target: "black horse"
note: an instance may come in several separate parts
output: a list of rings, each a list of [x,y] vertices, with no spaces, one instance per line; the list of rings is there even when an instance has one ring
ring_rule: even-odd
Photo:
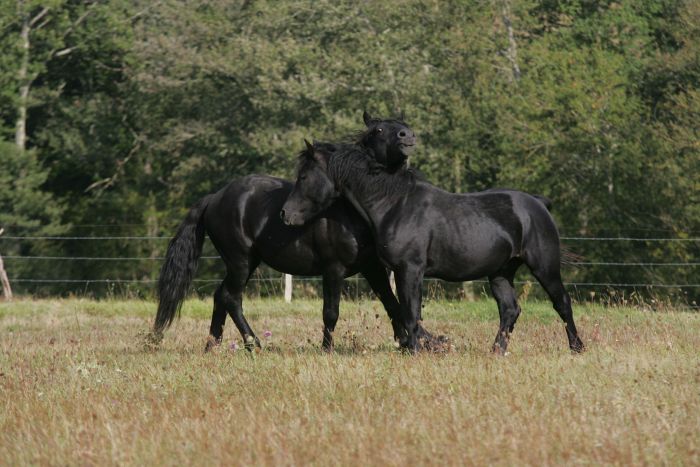
[[[344,200],[326,204],[322,210],[315,206],[313,222],[301,228],[284,225],[280,217],[280,209],[293,188],[292,182],[264,175],[250,175],[232,182],[216,193],[204,197],[193,206],[169,245],[158,283],[159,303],[153,331],[156,338],[171,324],[183,301],[193,278],[206,232],[226,265],[226,276],[214,294],[214,305],[207,350],[221,341],[227,313],[231,316],[248,349],[261,345],[243,315],[242,294],[250,276],[262,261],[280,272],[302,276],[323,276],[323,349],[330,350],[333,344],[332,334],[339,316],[339,304],[343,278],[361,272],[379,298],[390,317],[395,337],[405,336],[399,304],[391,290],[386,269],[378,260],[369,228],[357,211]],[[371,129],[359,134],[357,139],[376,159],[375,164],[404,160],[415,143],[414,133],[402,121],[373,119],[365,113],[365,120]],[[419,326],[418,333],[430,341],[433,337]]]
[[[556,310],[565,323],[570,348],[579,353],[584,347],[575,327],[570,299],[561,281],[559,235],[553,219],[542,201],[528,194],[513,190],[497,190],[468,194],[455,194],[444,191],[419,178],[409,169],[401,168],[393,173],[376,169],[374,161],[360,145],[346,145],[329,149],[320,145],[300,166],[297,182],[282,211],[287,225],[301,225],[340,196],[349,200],[369,223],[382,261],[395,272],[398,293],[408,335],[405,344],[412,351],[419,346],[416,328],[421,307],[421,286],[424,275],[450,281],[465,281],[487,276],[499,309],[500,325],[493,348],[495,353],[505,353],[511,332],[520,313],[513,284],[514,276],[520,265],[526,264],[548,294]]]

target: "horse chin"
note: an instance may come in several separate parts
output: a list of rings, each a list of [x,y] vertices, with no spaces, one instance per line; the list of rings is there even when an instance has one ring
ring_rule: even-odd
[[[404,144],[399,146],[399,150],[402,155],[406,158],[409,157],[415,148],[415,144],[407,145]]]

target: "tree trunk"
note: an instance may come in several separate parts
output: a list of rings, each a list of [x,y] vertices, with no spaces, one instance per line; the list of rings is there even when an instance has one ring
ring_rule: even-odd
[[[512,81],[516,82],[520,79],[521,73],[517,59],[517,46],[514,35],[512,24],[510,18],[511,13],[510,10],[510,4],[509,0],[502,0],[501,5],[502,20],[506,28],[509,44],[508,49],[505,54],[511,65],[512,73]]]
[[[12,300],[12,292],[8,277],[5,271],[2,256],[0,256],[0,281],[2,284],[3,294],[7,300]]]
[[[12,300],[12,291],[10,285],[9,280],[5,271],[1,254],[0,256],[0,281],[2,284],[3,294],[7,300]],[[0,229],[0,235],[2,234],[4,229]]]
[[[16,123],[15,140],[17,147],[21,150],[26,149],[26,128],[28,99],[30,86],[30,82],[28,78],[29,54],[30,42],[29,43],[30,23],[28,15],[24,15],[20,34],[22,55],[18,76],[20,86],[19,93],[18,114]]]

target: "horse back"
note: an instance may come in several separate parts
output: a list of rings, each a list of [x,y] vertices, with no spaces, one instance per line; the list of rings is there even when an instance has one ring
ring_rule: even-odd
[[[220,243],[234,244],[243,247],[250,248],[261,231],[274,220],[273,216],[279,212],[284,201],[293,188],[291,183],[283,179],[262,175],[250,175],[234,180],[213,195],[206,213],[206,227],[210,237],[215,244]]]
[[[522,257],[537,245],[551,245],[554,240],[558,245],[558,236],[554,222],[544,204],[536,198],[526,193],[514,190],[489,190],[482,192],[463,194],[454,194],[426,185],[415,190],[410,205],[411,216],[403,216],[403,220],[410,219],[409,225],[404,224],[404,233],[409,233],[418,249],[415,254],[426,257],[426,274],[449,280],[470,280],[477,277],[487,276],[500,270],[511,258]],[[420,205],[424,209],[414,209]]]

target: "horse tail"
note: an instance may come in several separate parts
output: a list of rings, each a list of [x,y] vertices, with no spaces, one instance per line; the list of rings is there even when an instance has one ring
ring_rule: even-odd
[[[157,289],[159,300],[153,331],[157,336],[171,325],[176,313],[179,315],[181,307],[197,268],[198,259],[201,256],[205,232],[204,221],[204,214],[209,203],[211,194],[200,200],[191,208],[186,217],[169,243],[164,262],[161,268]]]
[[[580,267],[580,263],[582,263],[585,259],[585,257],[573,251],[562,245],[560,246],[561,258],[561,262],[562,264]]]

